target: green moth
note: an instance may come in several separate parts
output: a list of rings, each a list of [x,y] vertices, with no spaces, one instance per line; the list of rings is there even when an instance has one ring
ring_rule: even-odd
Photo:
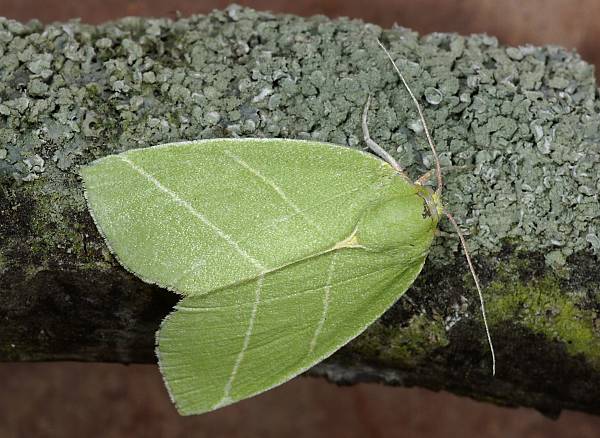
[[[121,265],[147,282],[157,284],[183,296],[173,312],[163,321],[157,335],[157,354],[161,372],[172,399],[182,415],[204,413],[252,396],[286,382],[327,357],[364,331],[408,289],[423,267],[442,211],[441,197],[418,181],[413,184],[403,173],[399,165],[370,139],[366,123],[368,103],[362,119],[366,143],[386,161],[367,153],[327,143],[286,139],[217,139],[164,144],[104,157],[81,169],[90,211],[101,234]]]

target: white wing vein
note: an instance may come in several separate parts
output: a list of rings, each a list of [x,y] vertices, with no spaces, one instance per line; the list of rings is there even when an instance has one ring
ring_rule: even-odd
[[[295,214],[299,214],[308,224],[321,233],[324,233],[320,226],[316,223],[308,216],[304,212],[301,208],[296,205],[276,183],[262,174],[262,173],[255,169],[242,159],[229,150],[225,149],[224,153],[249,172],[255,176],[266,185],[273,189],[288,206],[294,210]]]
[[[180,311],[195,313],[210,312],[220,310],[231,309],[232,312],[242,306],[253,304],[254,303],[244,303],[239,303],[223,306],[197,307],[185,306],[178,303],[174,308]],[[330,281],[329,285],[331,288],[349,283],[390,269],[397,269],[397,264],[390,264],[389,266],[363,274],[349,277],[341,281],[334,283]],[[325,288],[324,286],[312,289],[306,289],[298,292],[272,298],[262,299],[260,303],[261,305],[289,299],[304,295],[318,292]],[[269,272],[263,273],[266,277],[269,273]]]
[[[349,195],[361,189],[361,187],[356,187],[349,190],[345,191],[323,200],[316,202],[309,207],[293,213],[287,216],[277,219],[273,220],[262,225],[260,227],[261,230],[266,230],[277,227],[282,221],[293,219],[295,216],[300,215],[304,216],[305,212],[315,209],[327,203],[343,196]],[[255,234],[252,234],[240,240],[240,243],[243,243],[248,240],[255,238]]]
[[[254,265],[261,272],[265,270],[265,267],[257,260],[249,254],[242,248],[238,244],[234,239],[214,224],[200,212],[193,207],[189,202],[181,198],[174,192],[165,186],[152,175],[126,157],[121,155],[118,156],[118,157],[163,192],[167,194],[172,200],[185,209],[191,214],[215,232],[220,237],[224,240],[240,254],[244,258]]]
[[[247,350],[253,330],[258,308],[261,298],[261,293],[264,280],[264,275],[261,274],[258,278],[257,285],[255,292],[255,299],[246,333],[244,339],[242,348],[237,357],[231,373],[227,382],[224,388],[224,394],[222,399],[215,407],[215,409],[231,402],[230,392],[239,367]]]
[[[322,330],[326,320],[328,311],[329,310],[330,294],[332,286],[333,275],[335,267],[335,260],[338,253],[339,252],[335,252],[332,257],[328,270],[326,284],[324,288],[323,299],[323,307],[322,314],[309,345],[309,355],[313,352],[316,346],[317,340]]]

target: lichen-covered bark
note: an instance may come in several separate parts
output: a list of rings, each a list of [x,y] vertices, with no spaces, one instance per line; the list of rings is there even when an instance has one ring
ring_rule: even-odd
[[[130,18],[95,27],[72,22],[48,25],[0,20],[0,361],[75,360],[153,362],[154,331],[177,299],[172,293],[144,284],[123,270],[109,254],[85,207],[77,167],[105,154],[176,140],[240,136],[309,138],[361,148],[360,112],[368,94],[374,98],[370,119],[372,136],[416,176],[433,165],[414,108],[375,39],[379,37],[392,52],[424,107],[446,169],[445,204],[460,219],[484,285],[498,361],[497,377],[490,376],[490,361],[473,284],[451,229],[444,224],[422,275],[406,295],[362,336],[310,372],[343,384],[367,380],[443,389],[502,404],[532,406],[552,415],[564,408],[600,413],[600,272],[597,268],[600,245],[600,102],[592,68],[573,53],[552,47],[501,47],[493,37],[435,34],[422,37],[402,27],[387,30],[357,21],[279,16],[233,7],[225,11],[173,21]]]

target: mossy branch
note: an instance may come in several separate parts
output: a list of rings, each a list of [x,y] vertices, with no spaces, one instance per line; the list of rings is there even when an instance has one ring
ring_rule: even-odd
[[[501,404],[531,406],[553,415],[565,408],[600,413],[599,271],[600,231],[600,104],[592,67],[573,53],[554,47],[501,47],[493,37],[434,34],[422,37],[404,28],[386,30],[354,20],[284,16],[234,7],[177,21],[130,18],[96,27],[73,22],[45,25],[0,20],[0,361],[62,360],[153,362],[154,331],[176,301],[175,295],[145,284],[123,270],[109,254],[86,209],[77,167],[98,157],[130,148],[188,139],[242,136],[309,138],[361,148],[360,113],[368,95],[373,95],[370,132],[414,177],[432,166],[415,110],[375,38],[388,46],[424,108],[445,167],[457,166],[446,173],[445,203],[464,229],[484,285],[498,360],[497,377],[490,376],[489,358],[473,285],[454,234],[441,232],[423,273],[410,291],[367,332],[311,372],[342,384],[367,380],[448,390]]]

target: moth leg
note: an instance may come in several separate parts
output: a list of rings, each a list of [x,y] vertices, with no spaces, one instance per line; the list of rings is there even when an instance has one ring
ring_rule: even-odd
[[[408,178],[404,171],[395,159],[386,151],[374,141],[371,139],[368,128],[367,119],[368,115],[368,111],[370,104],[371,96],[369,95],[363,111],[362,120],[362,128],[363,132],[364,140],[371,151],[387,162],[403,177],[408,180]]]
[[[430,180],[433,174],[433,170],[429,170],[418,178],[414,183],[415,185],[419,185],[422,186],[428,182],[428,180]]]
[[[430,180],[434,173],[435,169],[431,169],[419,177],[414,183],[414,184],[423,186],[425,184]],[[465,170],[470,169],[476,167],[473,165],[454,165],[442,168],[442,170],[446,172],[455,171]]]

